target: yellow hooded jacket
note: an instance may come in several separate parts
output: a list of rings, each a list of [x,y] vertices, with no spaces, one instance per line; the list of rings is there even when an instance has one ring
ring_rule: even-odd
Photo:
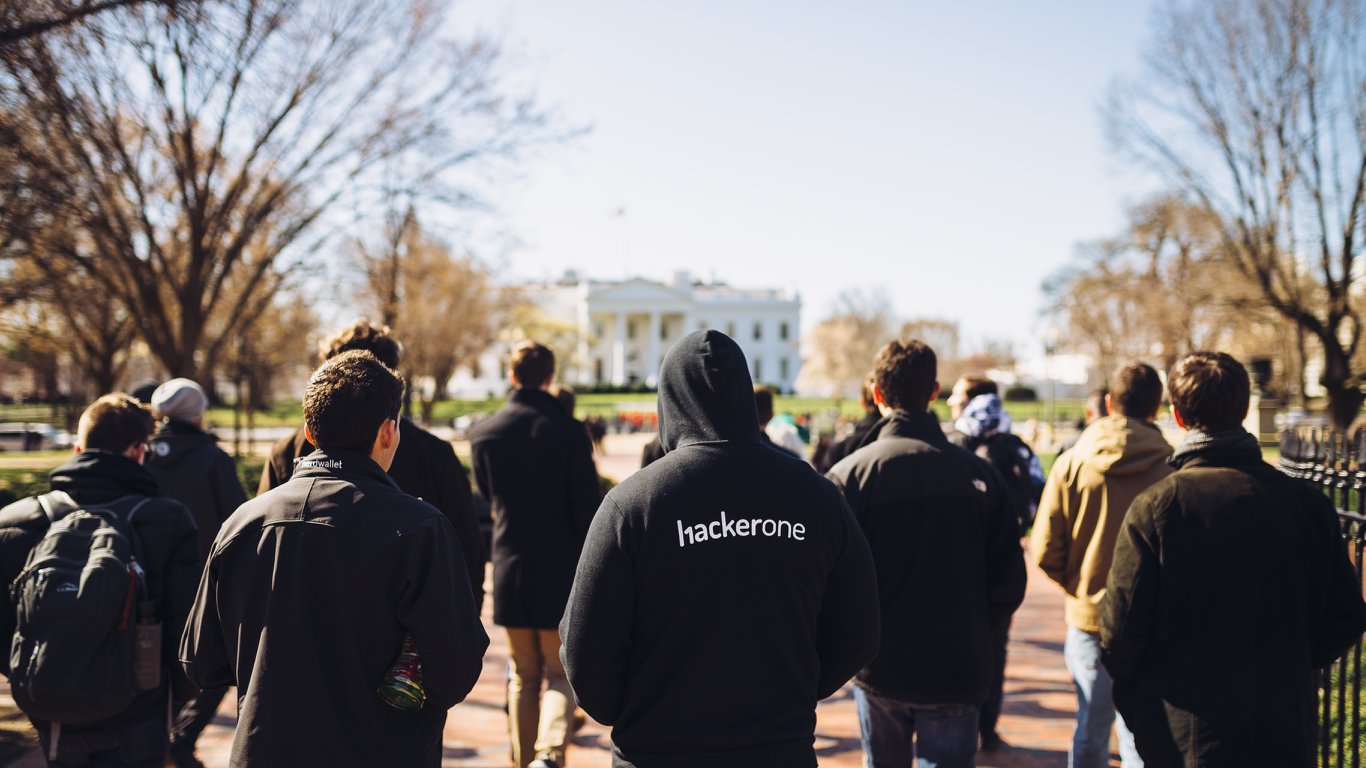
[[[1031,550],[1040,569],[1066,591],[1066,620],[1068,624],[1088,633],[1099,632],[1099,605],[1103,596],[1119,530],[1128,509],[1136,495],[1174,471],[1166,462],[1173,450],[1155,425],[1116,413],[1093,422],[1083,433],[1074,447],[1059,457],[1051,469],[1041,499],[1031,539]]]

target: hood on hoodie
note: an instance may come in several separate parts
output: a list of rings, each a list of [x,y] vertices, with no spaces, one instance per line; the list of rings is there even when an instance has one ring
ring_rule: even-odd
[[[695,331],[669,348],[661,366],[657,403],[660,442],[665,452],[696,443],[725,441],[734,442],[759,442],[759,429],[752,382],[743,352],[731,338],[716,330]]]
[[[1153,466],[1167,461],[1174,451],[1155,424],[1115,413],[1099,419],[1087,427],[1069,453],[1075,452],[1076,457],[1101,474],[1116,476],[1145,473]]]
[[[972,399],[965,407],[961,415],[954,423],[955,429],[971,438],[983,439],[998,433],[1007,433],[1011,431],[1012,421],[1004,409],[1002,402],[996,394],[983,394]]]

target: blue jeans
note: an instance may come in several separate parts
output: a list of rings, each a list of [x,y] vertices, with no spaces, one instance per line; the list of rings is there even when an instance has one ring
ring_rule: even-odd
[[[855,685],[854,693],[860,724],[860,740],[864,752],[866,768],[909,768],[915,758],[918,768],[972,768],[975,764],[978,734],[978,707],[973,705],[916,705],[875,695]]]
[[[1113,680],[1100,661],[1100,643],[1098,635],[1086,632],[1068,625],[1064,647],[1064,660],[1078,694],[1077,721],[1068,761],[1069,768],[1106,768],[1109,764],[1111,723],[1117,728],[1123,768],[1143,768],[1143,762],[1136,749],[1133,735],[1116,712],[1113,699]]]

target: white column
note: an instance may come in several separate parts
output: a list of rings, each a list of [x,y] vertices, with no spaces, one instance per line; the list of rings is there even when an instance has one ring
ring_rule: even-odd
[[[613,360],[611,374],[611,382],[616,385],[623,385],[626,381],[626,318],[625,311],[616,311],[613,344]]]
[[[656,309],[649,312],[649,335],[647,343],[647,357],[644,371],[646,383],[650,385],[657,385],[659,368],[660,314]]]

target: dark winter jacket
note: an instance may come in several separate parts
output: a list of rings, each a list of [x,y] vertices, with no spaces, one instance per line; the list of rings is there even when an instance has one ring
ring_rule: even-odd
[[[289,481],[243,505],[221,528],[212,550],[179,652],[186,671],[204,689],[237,685],[240,711],[230,765],[435,766],[440,764],[441,736],[448,709],[464,699],[478,678],[488,640],[474,607],[460,548],[448,521],[435,507],[404,493],[371,458],[355,451],[316,451],[300,462]],[[427,702],[417,714],[393,709],[376,695],[376,690],[409,634],[420,654]]]
[[[137,503],[138,497],[158,497],[140,507],[132,526],[141,543],[146,562],[142,564],[150,593],[159,600],[163,626],[162,649],[165,664],[162,687],[140,694],[125,712],[108,720],[81,726],[64,726],[64,731],[99,730],[136,724],[165,711],[167,704],[167,680],[177,701],[187,700],[195,690],[180,672],[175,651],[191,605],[199,575],[196,528],[190,513],[179,501],[161,497],[155,480],[140,464],[122,455],[88,449],[51,472],[51,490],[67,492],[78,504],[100,505],[126,498],[114,509],[126,514]],[[35,498],[27,498],[0,509],[0,581],[9,586],[25,565],[29,553],[46,532],[50,522]],[[17,619],[8,588],[0,590],[0,667],[8,677],[10,654]]]
[[[1101,607],[1102,659],[1115,679],[1115,702],[1135,736],[1139,750],[1148,765],[1312,767],[1315,724],[1313,670],[1334,660],[1366,631],[1366,607],[1331,505],[1318,489],[1283,475],[1263,461],[1256,439],[1241,430],[1193,451],[1191,435],[1172,459],[1179,470],[1137,496],[1124,520]]]
[[[932,413],[896,411],[869,434],[876,437],[832,468],[828,475],[843,491],[868,540],[876,563],[882,614],[881,654],[857,675],[856,683],[879,695],[915,704],[978,704],[985,699],[991,679],[993,627],[1002,627],[1023,600],[1026,576],[1017,521],[999,475],[985,461],[949,443]]]
[[[658,406],[665,456],[611,490],[593,522],[561,629],[565,667],[582,707],[597,720],[613,726],[613,765],[640,768],[814,766],[815,703],[839,689],[876,651],[878,628],[875,579],[868,547],[837,490],[802,461],[761,444],[748,369],[739,346],[718,331],[705,331],[683,338],[665,356],[661,371]]]
[[[832,443],[816,467],[819,472],[825,473],[837,463],[865,443],[868,433],[882,420],[879,412],[875,410],[868,412],[857,422],[853,426],[853,431],[845,437]]]
[[[193,516],[198,528],[200,562],[205,561],[221,523],[247,499],[236,471],[236,466],[231,457],[217,446],[217,438],[195,426],[174,420],[166,420],[151,441],[151,449],[144,460],[145,469],[155,478],[162,493],[185,504]]]
[[[589,437],[581,424],[568,416],[553,395],[539,389],[516,389],[500,411],[474,428],[471,435],[472,461],[478,488],[492,506],[494,521],[492,553],[493,573],[494,622],[502,627],[554,629],[562,617],[585,536],[601,497]]]
[[[469,477],[450,443],[428,432],[407,418],[402,418],[400,428],[400,444],[388,473],[402,490],[433,505],[447,517],[459,541],[476,607],[482,608],[484,593],[483,588],[487,553],[480,530],[478,517],[472,503]],[[284,483],[291,475],[298,460],[314,451],[315,447],[304,438],[300,429],[274,444],[257,492],[262,493]]]

